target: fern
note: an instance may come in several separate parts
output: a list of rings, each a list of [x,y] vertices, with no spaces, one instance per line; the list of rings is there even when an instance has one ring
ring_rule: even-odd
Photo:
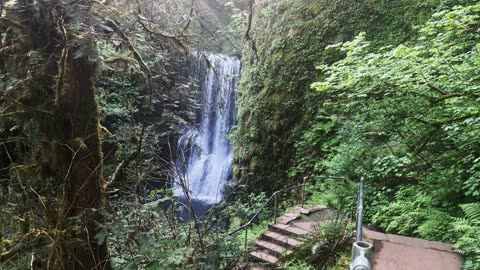
[[[415,234],[418,234],[421,238],[429,240],[434,240],[446,242],[453,242],[458,236],[458,232],[456,235],[452,229],[452,223],[455,219],[445,212],[440,210],[431,208],[427,208],[424,212],[426,217],[426,221],[421,224],[415,231]],[[451,233],[445,233],[450,232]]]
[[[471,203],[460,205],[466,217],[462,218],[456,218],[453,224],[453,231],[462,235],[457,240],[454,246],[456,252],[466,257],[465,263],[463,267],[464,270],[480,270],[480,203]]]
[[[478,225],[480,222],[480,203],[469,203],[471,204],[466,204],[460,205],[461,209],[464,211],[465,215],[466,218],[475,223]]]

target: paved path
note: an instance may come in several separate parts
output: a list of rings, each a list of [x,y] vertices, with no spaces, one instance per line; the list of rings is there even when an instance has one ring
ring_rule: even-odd
[[[363,228],[363,232],[364,240],[374,244],[374,251],[373,262],[375,270],[460,270],[463,263],[462,257],[452,252],[452,245],[445,243],[401,236],[376,232]]]
[[[374,253],[373,258],[374,270],[460,270],[463,263],[463,258],[452,252],[452,245],[445,243],[376,232],[363,227],[363,234],[364,240],[374,244]],[[279,259],[282,255],[290,253],[294,249],[301,245],[305,236],[313,232],[316,226],[330,219],[336,211],[325,206],[320,205],[314,206],[296,207],[277,219],[276,224],[270,224],[268,229],[256,243],[257,249],[249,253],[254,263],[240,269],[261,270],[274,269],[277,265]]]

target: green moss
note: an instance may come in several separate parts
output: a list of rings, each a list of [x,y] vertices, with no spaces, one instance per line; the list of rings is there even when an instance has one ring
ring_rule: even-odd
[[[251,191],[274,191],[283,186],[289,186],[313,170],[317,160],[323,155],[314,144],[322,145],[321,137],[326,131],[316,130],[316,140],[310,140],[312,147],[296,145],[310,129],[314,129],[319,120],[314,117],[320,109],[318,105],[323,95],[310,90],[309,85],[320,75],[315,67],[318,63],[329,63],[338,59],[341,55],[325,53],[324,49],[327,45],[353,38],[357,34],[365,30],[370,40],[374,40],[376,46],[400,43],[412,37],[412,27],[424,21],[440,1],[391,1],[381,0],[357,1],[338,0],[334,1],[318,0],[285,0],[276,2],[262,1],[257,4],[251,34],[255,42],[259,59],[252,61],[255,57],[250,46],[244,52],[244,68],[239,90],[238,133],[235,142],[235,162],[238,167],[251,169],[242,170],[236,175],[241,182],[248,183]]]

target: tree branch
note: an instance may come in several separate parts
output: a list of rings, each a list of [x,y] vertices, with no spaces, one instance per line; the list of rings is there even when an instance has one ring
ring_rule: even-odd
[[[0,57],[2,57],[8,55],[17,54],[21,54],[25,52],[25,51],[22,50],[22,44],[20,43],[15,43],[11,45],[1,48],[0,49]]]
[[[442,95],[443,97],[443,95],[447,95],[449,93],[441,89],[429,82],[423,73],[424,72],[420,72],[421,75],[423,79],[429,88],[434,91]]]
[[[18,30],[23,30],[26,28],[21,24],[5,17],[0,17],[0,26],[3,27],[14,27],[20,29]]]
[[[129,164],[129,163],[137,158],[137,151],[133,151],[130,155],[117,166],[110,180],[105,185],[105,189],[106,189],[112,185],[113,183],[117,182],[120,177],[121,173]]]
[[[169,35],[157,32],[156,32],[151,29],[146,25],[145,24],[140,17],[139,15],[138,17],[138,21],[139,23],[145,31],[152,35],[161,37],[161,38],[172,41],[174,44],[183,49],[184,52],[188,52],[188,49],[182,41],[177,38],[182,37],[183,37],[183,35],[177,36]],[[157,37],[156,39],[158,41],[159,41]]]
[[[32,111],[47,115],[48,116],[53,118],[54,116],[53,112],[49,111],[47,111],[43,110],[28,106],[22,103],[15,100],[4,97],[2,98],[6,100],[7,101],[13,103],[26,109]]]
[[[447,94],[439,98],[434,100],[433,102],[434,104],[439,103],[446,100],[450,98],[463,96],[459,93],[450,93],[452,94]]]
[[[143,60],[141,56],[136,49],[125,32],[121,30],[117,23],[111,19],[107,18],[105,18],[106,25],[113,29],[127,45],[128,49],[132,52],[134,58],[138,63],[141,69],[146,75],[149,80],[151,79],[151,71]]]
[[[189,17],[187,23],[180,33],[180,35],[184,35],[184,34],[188,29],[190,25],[194,14],[196,9],[196,0],[192,0],[191,3],[191,7]]]
[[[255,0],[249,0],[249,12],[247,24],[247,28],[245,32],[244,38],[246,41],[250,41],[252,45],[251,46],[253,52],[254,52],[256,59],[260,58],[259,57],[258,54],[255,40],[253,40],[250,34],[252,28],[253,14],[254,13],[253,8]]]

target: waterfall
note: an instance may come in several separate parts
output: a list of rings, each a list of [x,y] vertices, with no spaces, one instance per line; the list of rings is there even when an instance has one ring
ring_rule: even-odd
[[[232,146],[227,137],[232,127],[235,123],[236,111],[236,96],[235,91],[238,84],[238,78],[240,71],[240,59],[226,55],[207,52],[194,52],[191,57],[190,71],[193,79],[197,81],[199,92],[199,101],[200,107],[197,112],[195,125],[186,127],[183,135],[179,138],[178,142],[176,167],[179,168],[174,190],[177,195],[183,194],[178,181],[184,181],[190,192],[190,197],[208,203],[215,203],[221,199],[225,182],[231,177],[233,154]]]

